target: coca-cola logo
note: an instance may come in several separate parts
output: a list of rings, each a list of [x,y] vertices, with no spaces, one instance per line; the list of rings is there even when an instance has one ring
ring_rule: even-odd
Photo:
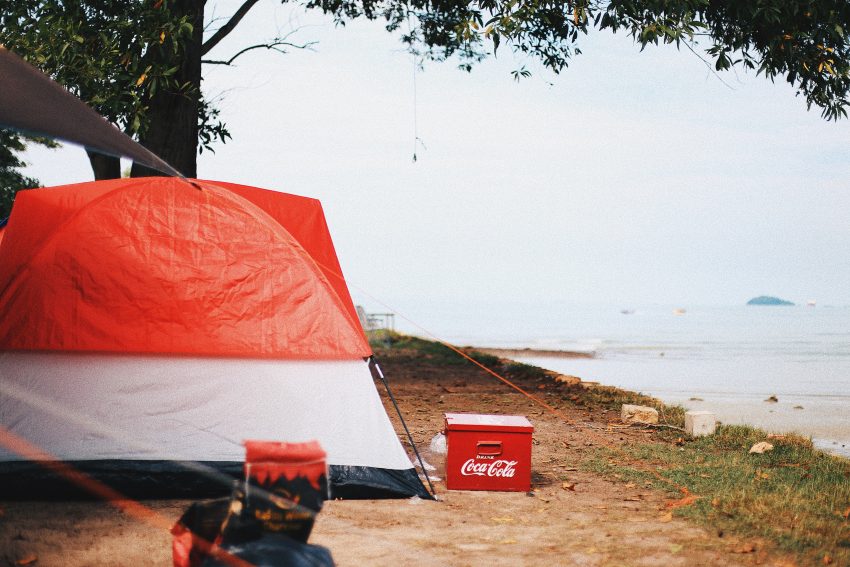
[[[519,462],[515,460],[511,461],[501,459],[490,462],[478,462],[474,459],[469,459],[462,465],[460,473],[464,476],[479,476],[496,477],[513,478],[516,472],[515,466]]]

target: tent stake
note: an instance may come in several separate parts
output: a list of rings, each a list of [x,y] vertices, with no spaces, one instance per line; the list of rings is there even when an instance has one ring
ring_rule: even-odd
[[[378,376],[382,382],[390,398],[397,413],[410,443],[413,449],[430,489],[431,495],[436,501],[436,493],[421,456],[404,419],[395,398],[383,373],[374,355],[369,357],[369,361],[375,369]]]

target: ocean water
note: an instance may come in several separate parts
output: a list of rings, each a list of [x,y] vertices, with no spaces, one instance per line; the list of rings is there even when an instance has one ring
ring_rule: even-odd
[[[431,310],[423,327],[440,338],[459,345],[577,351],[594,355],[590,359],[574,359],[539,356],[532,354],[519,360],[593,381],[637,391],[694,409],[713,411],[723,423],[750,423],[778,433],[793,431],[812,437],[818,447],[850,457],[850,306],[789,306],[686,307],[683,314],[674,306],[642,306],[518,305],[456,306]],[[779,402],[764,401],[774,395]]]

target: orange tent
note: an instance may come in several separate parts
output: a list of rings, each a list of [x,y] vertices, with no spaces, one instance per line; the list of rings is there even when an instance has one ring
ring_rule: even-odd
[[[5,311],[0,323],[0,343],[5,349],[151,353],[195,355],[333,359],[370,356],[371,351],[361,329],[317,200],[227,183],[189,182],[176,178],[138,178],[79,184],[19,193],[0,253],[0,303]]]
[[[89,473],[125,485],[140,478],[157,484],[152,493],[173,495],[186,485],[183,462],[197,462],[229,474],[239,474],[243,453],[241,439],[270,439],[296,442],[317,439],[327,452],[332,493],[336,496],[428,496],[395,433],[378,396],[366,360],[372,353],[357,318],[318,200],[228,183],[170,178],[136,178],[78,184],[19,192],[0,244],[0,422],[0,426]],[[6,494],[41,469],[0,446],[0,486]]]

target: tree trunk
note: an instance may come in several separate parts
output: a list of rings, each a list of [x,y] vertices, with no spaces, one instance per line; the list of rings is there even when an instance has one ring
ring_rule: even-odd
[[[200,100],[201,68],[201,50],[203,35],[204,0],[179,0],[172,5],[177,16],[184,14],[190,15],[193,22],[193,31],[192,40],[185,45],[180,68],[174,75],[178,84],[190,83],[193,88],[190,94],[170,92],[166,90],[159,90],[149,102],[147,117],[150,126],[140,138],[140,143],[170,164],[187,177],[194,178],[197,174],[198,121]],[[162,173],[134,163],[131,172],[132,177],[162,175]]]
[[[94,175],[96,180],[117,179],[121,177],[120,164],[119,158],[99,153],[94,151],[86,150]]]

